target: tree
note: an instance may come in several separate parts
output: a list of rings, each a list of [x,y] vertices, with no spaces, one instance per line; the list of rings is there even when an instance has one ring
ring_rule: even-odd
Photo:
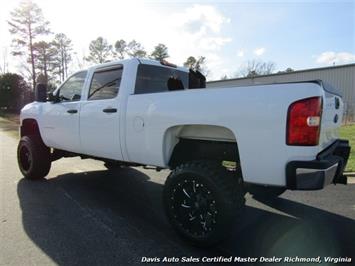
[[[168,50],[167,46],[161,43],[154,47],[154,51],[152,52],[150,57],[153,59],[160,61],[165,59],[169,57]]]
[[[147,52],[145,51],[143,46],[139,43],[134,40],[132,40],[132,41],[128,43],[127,48],[127,53],[131,58],[136,57],[138,58],[142,58],[146,57]]]
[[[294,71],[295,70],[289,67],[285,70],[283,71],[279,71],[276,73],[289,73]]]
[[[219,79],[223,80],[227,80],[228,78],[228,76],[226,74],[220,77],[222,78]]]
[[[260,75],[267,75],[273,73],[275,69],[275,64],[272,62],[265,62],[253,60],[252,61],[248,61],[247,65],[243,66],[241,70],[240,71],[240,75],[243,77],[254,77]]]
[[[28,97],[30,89],[23,77],[17,74],[11,73],[7,73],[0,76],[0,108],[4,108],[11,111],[16,111],[20,110],[26,101],[26,97]]]
[[[193,69],[197,61],[195,57],[191,56],[189,56],[183,64],[184,66],[185,67]]]
[[[7,47],[4,47],[1,54],[0,72],[2,74],[7,73],[8,71],[8,54]]]
[[[38,5],[29,0],[21,3],[18,8],[14,9],[10,14],[11,18],[8,22],[10,28],[9,30],[11,34],[15,35],[14,39],[12,40],[14,48],[12,54],[18,56],[27,56],[29,61],[31,65],[31,71],[32,85],[34,89],[36,82],[35,60],[33,48],[33,44],[35,40],[38,36],[50,33],[48,28],[49,22],[44,19],[42,11],[38,6]]]
[[[49,72],[52,72],[53,68],[53,63],[55,52],[53,48],[51,43],[48,43],[44,41],[39,41],[41,42],[34,43],[33,46],[33,52],[35,60],[35,68],[39,70],[39,72],[43,74],[46,82],[47,84],[50,79]]]
[[[208,72],[205,68],[205,57],[201,56],[197,59],[195,57],[191,56],[189,56],[186,61],[185,61],[183,65],[186,67],[190,68],[196,71],[198,71],[205,74]]]
[[[127,49],[128,49],[126,41],[125,41],[122,39],[121,39],[117,41],[116,42],[114,46],[115,50],[115,56],[116,56],[120,59],[124,59],[127,53]]]
[[[52,44],[54,51],[54,73],[58,75],[60,81],[64,81],[68,74],[68,65],[72,60],[71,51],[72,53],[72,41],[63,33],[59,33],[57,34],[56,34],[53,41],[52,40]]]
[[[85,58],[87,61],[95,63],[102,63],[109,62],[109,58],[111,57],[112,53],[112,45],[108,44],[107,40],[102,37],[99,37],[95,40],[91,41],[90,45],[89,46],[89,56]]]

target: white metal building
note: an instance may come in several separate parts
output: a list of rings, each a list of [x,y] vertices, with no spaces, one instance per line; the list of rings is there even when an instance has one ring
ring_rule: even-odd
[[[355,64],[346,64],[348,65],[343,65],[311,69],[299,70],[291,72],[257,76],[252,78],[239,78],[213,81],[207,82],[207,87],[226,87],[241,86],[261,84],[266,84],[287,82],[300,81],[315,80],[319,79],[327,82],[336,88],[338,88],[343,97],[345,104],[345,117],[347,121],[355,122]]]

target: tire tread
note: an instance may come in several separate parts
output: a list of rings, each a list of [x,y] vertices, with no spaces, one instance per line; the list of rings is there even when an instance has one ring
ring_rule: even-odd
[[[218,162],[206,160],[200,160],[198,161],[194,161],[186,162],[176,167],[170,174],[165,182],[165,186],[169,187],[175,178],[187,171],[194,171],[207,178],[219,189],[219,194],[224,196],[222,197],[226,207],[225,216],[226,226],[224,226],[223,231],[218,236],[213,239],[209,239],[202,242],[200,241],[194,241],[194,239],[188,239],[198,246],[210,246],[220,241],[228,234],[235,219],[241,212],[245,204],[245,197],[244,199],[245,192],[242,183],[242,179],[233,171],[229,171]],[[164,201],[168,200],[168,195],[164,195]]]

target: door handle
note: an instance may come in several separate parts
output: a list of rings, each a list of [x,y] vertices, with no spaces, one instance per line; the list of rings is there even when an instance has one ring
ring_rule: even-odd
[[[66,113],[74,114],[78,112],[78,110],[74,109],[70,109],[66,111],[68,112]]]
[[[116,113],[117,111],[117,109],[115,108],[106,108],[102,110],[103,112],[108,113]]]

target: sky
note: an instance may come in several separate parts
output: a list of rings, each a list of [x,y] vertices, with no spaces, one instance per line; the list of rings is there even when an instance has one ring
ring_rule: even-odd
[[[182,65],[188,56],[205,56],[209,80],[219,79],[224,75],[234,77],[251,60],[274,62],[278,71],[290,67],[296,70],[351,63],[355,63],[355,1],[336,0],[332,1],[297,1],[293,0],[285,1],[215,1],[139,1],[129,0],[125,1],[113,0],[87,1],[79,0],[33,0],[43,11],[44,17],[50,21],[50,27],[53,33],[63,32],[73,41],[75,54],[71,70],[78,70],[82,57],[87,55],[90,41],[102,36],[112,44],[119,39],[129,40],[136,39],[149,52],[159,43],[167,44],[171,62]],[[9,14],[22,0],[0,0],[0,64],[6,59],[9,64],[9,70],[15,72],[20,71],[18,59],[10,55],[12,37],[8,30]]]

